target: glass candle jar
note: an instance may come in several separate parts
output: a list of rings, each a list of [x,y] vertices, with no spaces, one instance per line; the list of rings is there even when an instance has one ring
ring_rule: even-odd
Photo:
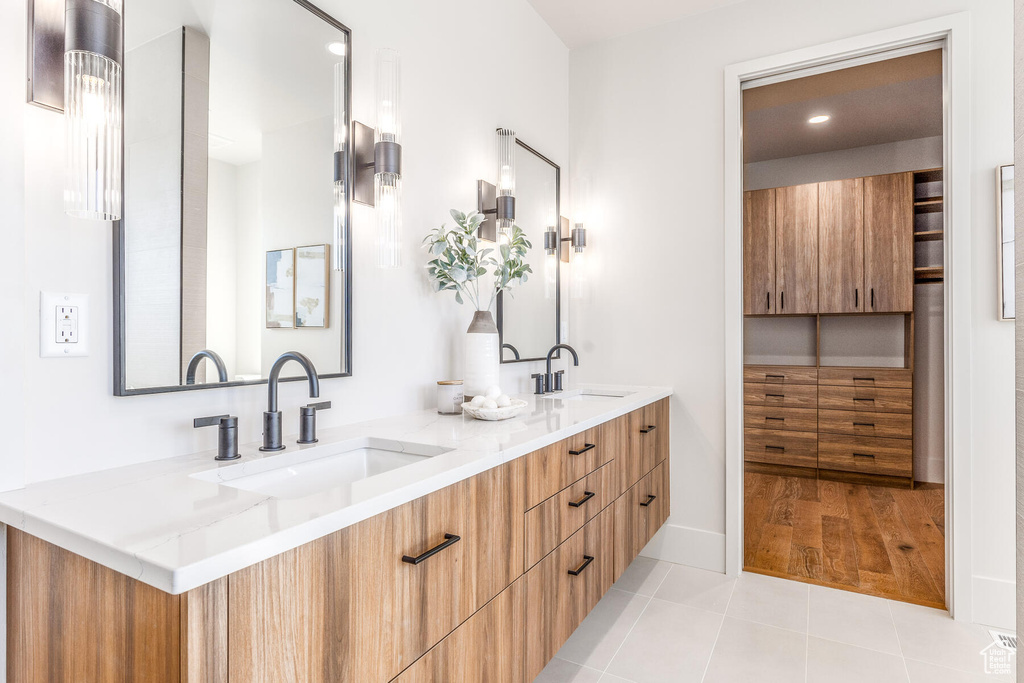
[[[447,380],[437,382],[437,409],[439,414],[448,415],[461,414],[464,397],[463,380]]]

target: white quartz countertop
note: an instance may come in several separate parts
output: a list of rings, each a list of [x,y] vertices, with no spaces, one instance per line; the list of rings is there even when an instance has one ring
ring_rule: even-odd
[[[633,392],[625,397],[593,401],[518,395],[529,404],[519,417],[499,422],[476,421],[464,415],[442,416],[431,410],[321,430],[317,445],[298,446],[293,435],[286,437],[287,451],[271,454],[258,452],[259,442],[240,447],[242,459],[218,464],[210,451],[39,483],[0,495],[0,521],[171,594],[182,593],[393,508],[669,396],[672,389],[657,387],[594,386],[590,388]],[[264,460],[295,454],[336,453],[338,443],[370,437],[405,444],[435,446],[453,450],[360,481],[295,497],[277,498],[194,477],[196,473],[249,463],[257,469]]]

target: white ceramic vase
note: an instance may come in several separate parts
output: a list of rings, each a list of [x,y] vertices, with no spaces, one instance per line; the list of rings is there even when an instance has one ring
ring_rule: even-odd
[[[483,395],[489,387],[500,385],[500,348],[498,331],[490,311],[477,311],[467,332],[465,352],[464,381],[464,395],[467,402],[477,395]]]

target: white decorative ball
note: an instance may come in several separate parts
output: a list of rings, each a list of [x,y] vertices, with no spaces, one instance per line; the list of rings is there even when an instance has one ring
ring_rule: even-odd
[[[474,396],[470,403],[474,406],[478,407],[482,405],[487,398],[482,395]]]
[[[491,398],[484,398],[483,402],[480,405],[481,408],[486,409],[496,409],[498,406],[495,400]]]
[[[488,388],[485,393],[485,396],[490,399],[496,399],[502,395],[502,391],[500,387],[495,385]]]
[[[496,405],[500,408],[507,407],[511,405],[511,400],[508,395],[502,394],[495,399]]]

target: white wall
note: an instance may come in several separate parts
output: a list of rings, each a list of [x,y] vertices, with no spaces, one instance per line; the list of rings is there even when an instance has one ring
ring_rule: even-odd
[[[325,427],[435,405],[436,379],[462,375],[459,360],[471,311],[431,292],[424,274],[420,238],[432,226],[449,219],[448,208],[475,208],[475,179],[493,176],[495,127],[511,126],[540,151],[565,167],[568,156],[568,52],[525,0],[372,3],[349,0],[321,0],[320,6],[354,29],[353,107],[356,119],[373,124],[373,49],[391,46],[403,53],[404,183],[405,246],[403,268],[385,271],[374,268],[372,212],[359,206],[354,213],[353,377],[324,381],[321,394],[335,405],[319,418]],[[230,412],[240,417],[241,438],[258,441],[267,388],[263,386],[122,398],[112,396],[111,230],[109,224],[73,221],[62,213],[63,126],[61,116],[24,103],[25,28],[23,3],[16,3],[3,27],[0,103],[4,213],[5,268],[0,268],[6,314],[0,339],[0,373],[5,383],[5,440],[1,477],[16,482],[22,469],[31,482],[216,447],[216,430],[192,430],[192,417]],[[39,359],[37,349],[39,290],[81,292],[90,294],[91,355],[87,358]],[[297,406],[307,401],[304,386],[292,382],[280,387],[287,429],[296,429]],[[525,391],[536,364],[503,367],[505,387]],[[498,27],[524,48],[501,53],[480,47]],[[502,98],[487,96],[499,72],[502,76]]]
[[[218,353],[224,362],[231,380],[239,373],[237,320],[239,280],[239,256],[240,252],[238,211],[239,205],[238,187],[239,166],[210,158],[209,163],[209,194],[207,236],[207,278],[208,292],[206,312],[206,347]],[[206,382],[218,382],[218,376],[213,367],[206,367]],[[259,327],[249,328],[249,334],[259,334]],[[257,297],[261,288],[257,283]]]
[[[646,552],[719,569],[724,568],[724,427],[723,69],[727,65],[960,11],[971,11],[972,158],[957,161],[971,165],[973,181],[972,280],[972,379],[973,510],[971,547],[975,620],[1007,622],[1007,606],[1013,603],[1013,441],[1012,326],[996,322],[994,167],[1012,157],[1012,6],[1010,0],[905,0],[865,0],[854,4],[831,0],[762,0],[739,3],[678,22],[572,51],[570,62],[571,166],[577,179],[585,171],[591,182],[590,297],[571,311],[575,338],[584,340],[581,374],[585,379],[673,384],[673,513],[670,522]]]

